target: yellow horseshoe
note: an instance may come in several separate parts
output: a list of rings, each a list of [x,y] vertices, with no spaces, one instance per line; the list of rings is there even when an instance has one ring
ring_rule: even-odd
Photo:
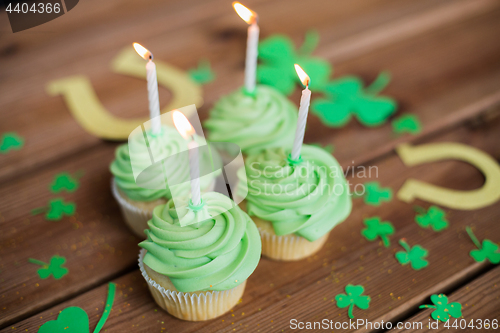
[[[70,111],[83,128],[90,133],[100,138],[112,140],[127,140],[130,133],[137,127],[148,121],[150,117],[143,117],[132,119],[121,118],[113,115],[105,108],[99,100],[88,78],[84,76],[73,76],[49,82],[46,88],[49,95],[53,96],[62,95]],[[181,70],[160,61],[155,61],[157,68],[157,78],[159,84],[170,89],[173,97],[171,102],[162,109],[162,113],[194,103],[199,108],[203,102],[201,87],[192,80],[187,73]],[[118,54],[112,62],[112,70],[118,73],[144,79],[146,75],[144,60],[139,57],[132,48],[127,48]]]
[[[475,148],[463,144],[462,143],[438,143],[428,144],[417,147],[413,147],[406,143],[399,146],[396,150],[405,165],[411,166],[448,159],[454,159],[466,162],[474,166],[484,174],[485,178],[485,183],[481,188],[469,191],[462,191],[446,189],[414,179],[408,179],[403,185],[397,194],[398,198],[405,202],[411,202],[416,198],[450,208],[461,210],[472,210],[482,208],[492,204],[500,199],[500,168],[496,161],[489,155]]]

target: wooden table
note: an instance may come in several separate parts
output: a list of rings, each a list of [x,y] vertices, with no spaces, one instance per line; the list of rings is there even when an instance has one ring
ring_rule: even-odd
[[[0,133],[15,131],[27,140],[23,148],[0,157],[0,332],[37,331],[44,322],[55,319],[60,311],[69,306],[80,306],[89,314],[92,331],[102,313],[109,281],[115,281],[118,289],[113,309],[104,328],[106,332],[273,332],[290,331],[290,320],[307,321],[331,320],[348,321],[347,310],[337,308],[334,299],[349,284],[361,284],[372,298],[369,310],[355,310],[356,318],[388,322],[422,322],[425,330],[431,310],[418,310],[420,304],[429,304],[431,293],[446,293],[452,301],[462,302],[464,319],[500,319],[500,268],[473,261],[468,252],[475,248],[464,229],[472,225],[479,239],[500,240],[500,204],[473,211],[447,210],[451,227],[440,234],[416,225],[413,205],[395,199],[376,208],[356,198],[351,216],[334,230],[323,250],[307,260],[282,264],[263,258],[248,282],[242,302],[229,313],[212,321],[192,323],[177,320],[160,310],[151,297],[137,267],[138,239],[126,228],[109,188],[111,175],[108,169],[117,143],[103,141],[85,132],[70,114],[62,98],[48,96],[44,89],[48,81],[72,75],[88,75],[102,103],[113,113],[128,118],[147,114],[145,82],[110,72],[110,61],[124,47],[137,40],[155,51],[155,57],[185,70],[196,66],[201,57],[209,59],[218,78],[203,88],[205,103],[199,111],[204,119],[214,102],[243,81],[246,28],[226,0],[157,1],[81,0],[72,12],[44,25],[13,35],[4,12],[0,17]],[[274,1],[248,0],[245,4],[259,13],[262,38],[277,33],[287,33],[298,45],[309,28],[318,29],[322,40],[315,54],[334,64],[336,77],[348,74],[359,75],[369,83],[382,70],[391,71],[392,81],[385,92],[401,103],[397,114],[416,113],[424,125],[419,135],[394,136],[390,124],[368,129],[353,121],[341,129],[326,128],[316,116],[310,116],[305,141],[336,145],[334,155],[343,166],[365,165],[378,166],[380,183],[396,192],[407,178],[415,178],[446,187],[467,191],[482,186],[484,178],[475,168],[452,160],[406,168],[393,149],[400,143],[458,142],[476,147],[499,159],[500,122],[498,108],[500,101],[500,2],[493,0],[352,0]],[[48,190],[55,173],[73,172],[84,171],[78,191],[59,195],[77,204],[77,214],[55,222],[30,213],[33,208],[44,206],[54,195]],[[429,250],[429,267],[418,272],[399,264],[393,254],[401,249],[396,241],[403,237]],[[377,216],[394,224],[396,231],[389,249],[361,237],[364,217]],[[66,257],[69,273],[60,280],[39,278],[28,257],[46,261],[56,254]],[[170,99],[166,89],[160,91],[162,106]],[[432,204],[417,200],[415,204],[428,208]],[[290,98],[298,103],[298,91]],[[349,178],[353,183],[368,181]]]

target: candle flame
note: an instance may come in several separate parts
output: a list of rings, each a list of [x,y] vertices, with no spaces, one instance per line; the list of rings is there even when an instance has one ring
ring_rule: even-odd
[[[300,80],[304,86],[308,86],[310,82],[310,79],[306,72],[297,64],[294,64],[296,72],[299,77]]]
[[[174,110],[172,116],[174,124],[174,125],[178,131],[184,139],[187,139],[195,133],[195,131],[193,127],[189,121],[183,113],[177,110]]]
[[[138,43],[133,43],[133,46],[136,51],[140,56],[146,60],[152,60],[153,58],[153,56],[151,52],[147,49]]]
[[[251,24],[256,23],[258,15],[253,11],[246,7],[240,3],[235,1],[232,5],[234,9],[237,13],[246,23]]]

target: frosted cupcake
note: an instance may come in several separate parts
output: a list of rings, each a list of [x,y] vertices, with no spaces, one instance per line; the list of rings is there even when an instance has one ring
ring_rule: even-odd
[[[269,86],[263,85],[257,85],[255,94],[247,94],[243,88],[239,89],[230,94],[223,97],[216,103],[210,112],[209,119],[205,121],[204,126],[208,129],[210,141],[219,142],[229,142],[237,144],[244,154],[253,154],[267,148],[283,147],[290,148],[294,138],[297,119],[297,107],[277,90]]]
[[[110,164],[110,170],[113,175],[112,188],[112,193],[119,204],[126,223],[135,234],[141,237],[145,237],[144,231],[147,227],[147,222],[151,218],[153,209],[157,206],[166,203],[172,196],[169,188],[156,189],[144,188],[137,185],[132,168],[129,148],[129,144],[123,144],[116,149],[114,161]],[[148,167],[151,163],[150,153],[154,156],[170,156],[187,149],[187,143],[174,127],[162,126],[162,133],[149,142],[149,147],[146,147],[142,135],[133,137],[135,147],[144,146],[144,149],[137,149],[134,153],[136,157],[133,162],[138,164],[136,170]],[[180,179],[189,179],[189,170],[185,168],[179,168],[177,164],[164,165],[171,168],[166,173]],[[200,178],[201,190],[206,191],[213,190],[218,172]],[[165,181],[163,172],[149,173],[147,182],[163,184]],[[221,158],[214,152],[211,157],[207,150],[203,150],[200,159],[201,163],[208,165],[215,159]],[[189,193],[189,184],[185,185],[185,194]],[[198,136],[197,141],[201,142]]]
[[[148,222],[147,239],[138,245],[142,248],[139,260],[140,269],[157,304],[172,315],[183,320],[198,321],[212,319],[225,313],[238,303],[243,293],[247,279],[255,269],[259,261],[261,253],[261,242],[257,228],[246,213],[241,210],[233,201],[220,193],[210,192],[202,195],[203,211],[193,212],[186,202],[175,210],[172,199],[167,204],[158,206],[154,209],[152,219]],[[199,214],[207,214],[215,216],[194,224],[188,221],[199,221]],[[182,218],[184,227],[180,225],[178,218]]]
[[[241,180],[237,191],[244,194],[248,188],[248,194],[244,203],[247,211],[259,229],[262,241],[262,254],[276,260],[298,260],[311,255],[318,251],[325,243],[331,230],[347,218],[351,211],[352,205],[349,189],[341,168],[337,161],[329,154],[320,148],[303,144],[301,152],[301,162],[291,162],[283,149],[269,149],[257,154],[249,155],[244,163],[247,168],[239,170],[238,175]],[[246,169],[246,180],[242,176]]]

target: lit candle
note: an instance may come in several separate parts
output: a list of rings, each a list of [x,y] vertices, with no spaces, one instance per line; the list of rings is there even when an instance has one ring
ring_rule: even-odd
[[[291,155],[291,159],[296,162],[299,158],[304,136],[311,96],[311,92],[308,88],[310,81],[309,77],[302,69],[299,65],[295,64],[295,69],[302,83],[306,88],[302,91],[302,95],[300,101],[298,119],[295,136],[294,142]]]
[[[152,53],[141,45],[137,43],[132,43],[137,53],[146,60],[148,60],[146,65],[147,77],[147,83],[148,93],[149,107],[151,123],[151,130],[154,135],[161,133],[161,127],[160,110],[158,88],[156,66],[153,61],[153,57]]]
[[[199,166],[198,145],[192,136],[195,134],[195,130],[183,113],[179,111],[175,110],[172,115],[174,125],[184,139],[189,140],[188,144],[189,164],[190,168],[191,188],[192,201],[193,205],[197,206],[201,204],[201,200],[199,172]]]
[[[245,66],[245,90],[250,93],[253,93],[255,91],[256,81],[256,73],[258,53],[259,29],[257,22],[258,20],[258,15],[253,11],[244,6],[238,2],[233,2],[233,6],[238,15],[246,22],[250,25],[248,29],[247,38],[246,63]]]

